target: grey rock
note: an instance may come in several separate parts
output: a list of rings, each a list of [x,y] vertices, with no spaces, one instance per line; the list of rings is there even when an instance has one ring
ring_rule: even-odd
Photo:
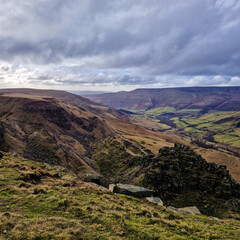
[[[169,210],[177,212],[184,214],[199,215],[201,215],[201,213],[197,207],[195,206],[186,207],[182,208],[176,208],[172,206],[167,207]]]
[[[109,189],[112,193],[114,190],[115,184],[110,184],[109,187]]]
[[[158,197],[147,197],[146,200],[148,200],[150,202],[157,204],[161,206],[163,206],[163,204],[162,200]]]
[[[211,217],[212,219],[216,221],[220,221],[220,219],[216,217]]]
[[[177,213],[178,209],[172,206],[168,206],[167,208],[172,211],[176,211]]]
[[[84,177],[84,181],[86,182],[90,182],[95,183],[101,186],[108,188],[109,186],[109,181],[105,178],[102,176],[94,174],[86,174]]]
[[[113,193],[117,193],[121,194],[128,195],[135,197],[141,198],[142,197],[150,197],[154,195],[154,191],[141,187],[136,186],[127,184],[120,184],[121,183],[114,185],[115,184],[110,184],[109,190],[113,192]]]
[[[197,215],[201,215],[201,213],[197,207],[196,206],[192,206],[190,207],[178,208],[178,212],[181,213],[186,214]]]

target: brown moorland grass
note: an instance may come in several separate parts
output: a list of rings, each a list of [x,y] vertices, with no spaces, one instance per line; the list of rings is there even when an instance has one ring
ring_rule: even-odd
[[[194,150],[195,151],[199,154],[205,159],[209,162],[212,162],[223,165],[226,165],[233,178],[237,181],[240,182],[240,160],[239,158],[229,154],[219,151],[211,149],[207,149],[207,150],[203,148],[195,147]]]
[[[165,208],[142,200],[127,196],[114,194],[103,188],[82,182],[62,168],[11,157],[6,155],[0,162],[0,239],[36,239],[153,239],[239,239],[240,231],[240,222],[236,220],[232,219],[217,220],[206,216],[198,216],[184,215],[172,212]]]

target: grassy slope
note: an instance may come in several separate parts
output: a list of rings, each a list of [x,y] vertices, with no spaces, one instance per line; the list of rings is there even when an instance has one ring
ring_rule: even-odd
[[[0,239],[111,239],[238,239],[240,232],[240,225],[239,221],[233,220],[222,220],[218,221],[205,216],[195,216],[183,215],[171,212],[165,208],[148,203],[144,200],[141,200],[121,195],[116,195],[96,186],[81,182],[61,168],[46,166],[42,164],[14,158],[6,155],[0,162],[0,182],[1,186],[0,191]]]

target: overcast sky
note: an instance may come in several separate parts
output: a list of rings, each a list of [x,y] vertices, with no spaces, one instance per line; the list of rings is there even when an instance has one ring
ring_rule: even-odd
[[[234,0],[76,0],[0,0],[0,87],[28,87],[76,90],[104,90],[108,91],[129,90],[141,87],[161,87],[213,85],[223,86],[240,85],[240,0]]]

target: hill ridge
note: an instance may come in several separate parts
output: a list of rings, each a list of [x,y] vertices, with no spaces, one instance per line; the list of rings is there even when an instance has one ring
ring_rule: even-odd
[[[142,88],[133,90],[129,92],[108,93],[104,94],[92,95],[84,96],[89,99],[106,105],[112,107],[119,109],[144,110],[149,110],[154,108],[167,106],[174,107],[179,110],[181,109],[188,108],[192,109],[194,108],[198,108],[206,111],[215,109],[228,111],[233,110],[240,110],[240,87],[190,87],[168,88]]]

